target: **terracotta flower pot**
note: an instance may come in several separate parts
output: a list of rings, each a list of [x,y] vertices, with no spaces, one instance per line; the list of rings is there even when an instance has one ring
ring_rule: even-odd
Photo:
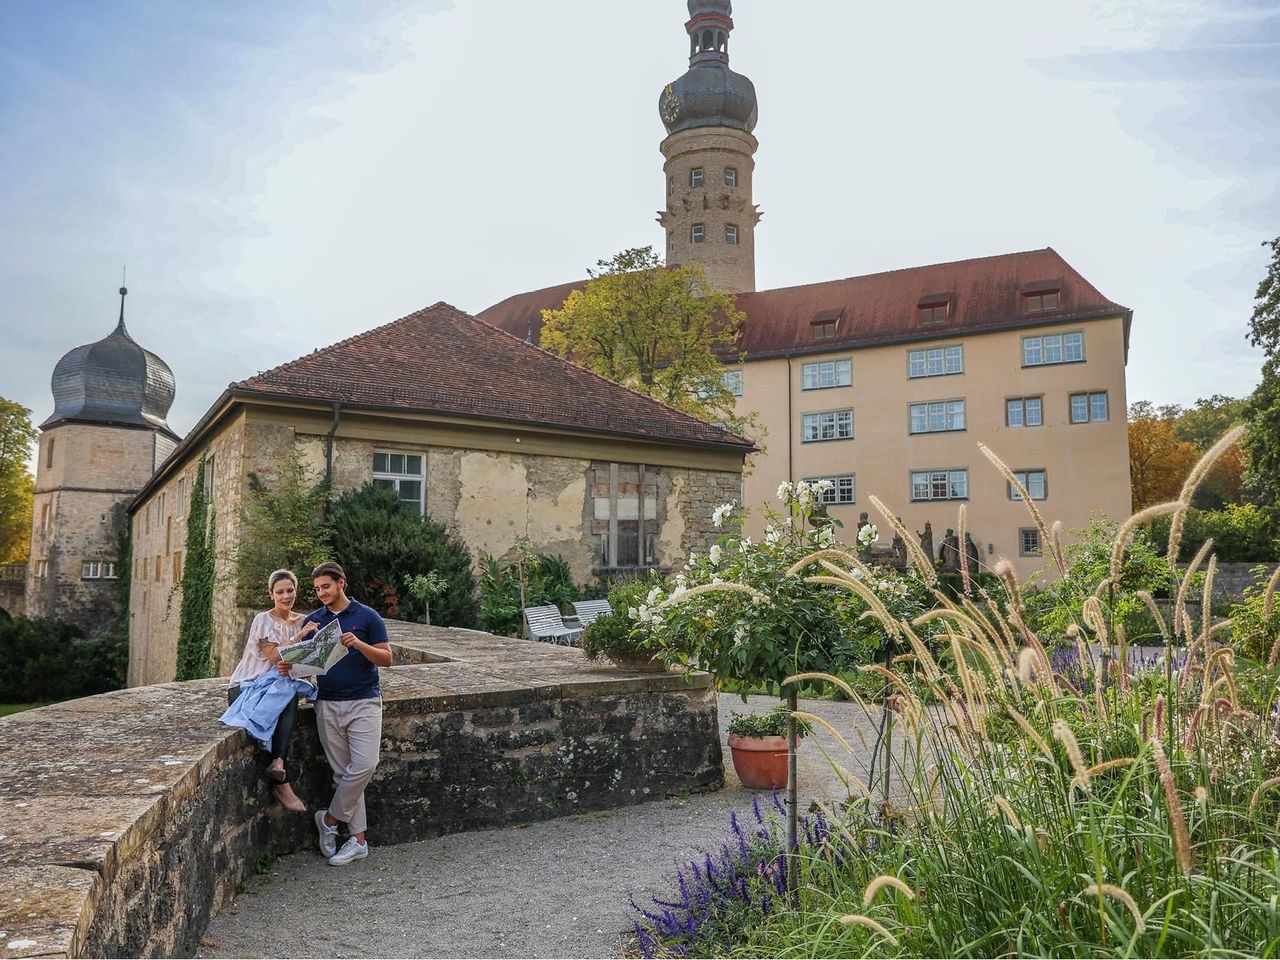
[[[781,736],[745,737],[730,733],[728,738],[734,769],[743,785],[752,790],[781,789],[787,785],[788,762],[787,739]]]

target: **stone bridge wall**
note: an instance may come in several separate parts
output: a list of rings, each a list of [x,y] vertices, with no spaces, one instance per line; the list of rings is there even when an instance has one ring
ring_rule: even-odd
[[[12,616],[25,615],[26,564],[5,564],[0,566],[0,609]]]
[[[192,955],[209,920],[227,903],[262,858],[314,847],[314,828],[308,816],[287,813],[272,801],[262,774],[264,756],[242,732],[216,722],[225,704],[224,681],[210,680],[135,688],[51,706],[0,719],[0,852],[0,957]],[[579,651],[459,630],[390,623],[398,666],[383,671],[384,709],[382,760],[367,795],[373,844],[426,840],[448,832],[537,820],[634,803],[680,791],[718,788],[724,782],[714,694],[705,677],[630,673],[586,662]],[[298,791],[313,808],[329,798],[330,773],[318,743],[312,710],[302,710],[295,746]]]

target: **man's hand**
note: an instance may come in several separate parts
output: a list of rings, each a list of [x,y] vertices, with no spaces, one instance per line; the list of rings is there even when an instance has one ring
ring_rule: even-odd
[[[296,641],[300,641],[314,632],[318,631],[319,627],[317,623],[312,621],[304,625],[294,639]]]
[[[349,648],[360,642],[358,637],[353,633],[347,632],[340,635],[340,641],[344,647]]]
[[[281,658],[276,664],[276,669],[280,676],[288,676],[294,664]]]

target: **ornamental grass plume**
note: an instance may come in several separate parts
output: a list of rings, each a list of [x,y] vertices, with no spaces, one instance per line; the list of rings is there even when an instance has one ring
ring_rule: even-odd
[[[1189,833],[1185,817],[1177,793],[1172,769],[1165,752],[1162,740],[1156,734],[1151,741],[1153,754],[1165,797],[1167,810],[1174,839],[1175,851],[1179,867],[1184,876],[1191,876],[1193,865]]]
[[[864,915],[849,914],[838,917],[838,921],[845,925],[859,925],[877,934],[895,947],[900,945],[898,939],[877,921]]]
[[[1094,883],[1086,887],[1082,894],[1086,896],[1096,896],[1100,899],[1105,896],[1117,900],[1127,908],[1135,920],[1135,930],[1139,935],[1146,931],[1146,924],[1141,912],[1132,896],[1121,887],[1107,883],[1098,884]]]
[[[1124,551],[1137,529],[1158,517],[1180,509],[1184,506],[1178,501],[1171,501],[1150,506],[1132,515],[1120,528],[1113,542],[1109,570],[1109,578],[1114,585],[1119,583],[1122,571]]]
[[[1262,782],[1255,790],[1252,795],[1249,805],[1249,811],[1252,815],[1256,810],[1260,802],[1263,793],[1271,789],[1280,784],[1280,777],[1272,777]]]
[[[915,893],[913,889],[896,876],[889,874],[881,874],[868,883],[863,893],[862,900],[863,907],[869,907],[879,891],[886,887],[890,887],[898,891],[909,900],[915,899]]]
[[[770,602],[769,596],[745,584],[729,582],[702,584],[687,589],[679,593],[674,593],[655,605],[652,609],[656,611],[685,603],[692,598],[706,593],[721,592],[733,592],[740,593],[750,596],[755,602],[766,603]]]
[[[1024,715],[1010,704],[1006,704],[1006,710],[1030,740],[1049,761],[1055,761],[1053,752],[1046,741]]]
[[[1186,510],[1190,507],[1192,498],[1200,483],[1216,462],[1228,449],[1237,444],[1246,429],[1244,425],[1238,425],[1222,436],[1203,456],[1193,468],[1185,481],[1178,499],[1182,506],[1173,515],[1170,527],[1168,543],[1167,561],[1170,567],[1175,566],[1180,550],[1182,531]]]
[[[1040,534],[1042,543],[1050,543],[1052,538],[1049,530],[1025,486],[999,456],[983,443],[978,443],[979,450],[996,468],[1011,486],[1027,510]],[[1053,558],[1061,576],[1065,578],[1067,574],[1067,568],[1055,551]]]
[[[937,577],[931,558],[926,557],[921,547],[892,512],[874,495],[870,495],[869,500],[873,506],[890,524],[906,546],[913,565],[922,581],[929,585],[936,583]]]
[[[1277,587],[1280,582],[1280,566],[1278,566],[1268,579],[1263,595],[1262,618],[1264,622],[1269,621],[1273,610],[1274,598]]]
[[[1090,768],[1086,765],[1081,749],[1073,731],[1065,719],[1059,718],[1052,724],[1052,732],[1054,736],[1063,746],[1071,763],[1076,779],[1080,780],[1084,786],[1088,785],[1090,777]]]
[[[1022,831],[1022,822],[1013,808],[1006,798],[1001,795],[997,794],[992,796],[992,805],[1002,813],[1015,830]]]

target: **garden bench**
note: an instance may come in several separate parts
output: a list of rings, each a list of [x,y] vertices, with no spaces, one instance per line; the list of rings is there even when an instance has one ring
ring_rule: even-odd
[[[584,628],[600,616],[613,613],[609,600],[590,600],[588,601],[575,601],[573,605],[577,619]]]
[[[565,625],[558,607],[553,605],[523,608],[523,613],[528,637],[533,640],[570,645],[576,645],[582,631],[581,627],[570,627]]]

